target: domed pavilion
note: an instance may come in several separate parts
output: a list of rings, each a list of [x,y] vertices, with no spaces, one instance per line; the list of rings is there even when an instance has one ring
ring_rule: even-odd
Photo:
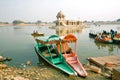
[[[56,18],[57,18],[56,22],[56,26],[71,26],[75,27],[78,26],[82,26],[82,22],[80,21],[71,20],[67,20],[66,21],[65,16],[62,12],[63,11],[59,11],[57,14]]]
[[[59,11],[56,17],[57,17],[57,20],[64,20],[65,18],[65,16],[62,12],[61,10],[60,13]]]

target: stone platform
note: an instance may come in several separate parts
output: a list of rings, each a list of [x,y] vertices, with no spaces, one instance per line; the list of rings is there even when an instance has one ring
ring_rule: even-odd
[[[113,68],[120,68],[120,56],[105,56],[103,57],[96,57],[88,58],[88,61],[93,64],[103,69],[106,69],[112,71]]]

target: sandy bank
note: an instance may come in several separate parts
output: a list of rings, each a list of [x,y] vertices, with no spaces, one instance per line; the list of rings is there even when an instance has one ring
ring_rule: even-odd
[[[23,68],[9,67],[8,67],[1,69],[0,70],[0,80],[111,80],[109,79],[108,79],[101,75],[90,71],[91,70],[87,70],[88,74],[89,75],[85,78],[83,78],[79,76],[73,77],[69,76],[66,74],[50,66],[43,66],[45,67],[41,66],[27,66]]]

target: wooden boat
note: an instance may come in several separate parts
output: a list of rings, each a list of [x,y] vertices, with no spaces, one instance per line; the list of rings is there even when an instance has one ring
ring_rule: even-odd
[[[57,48],[59,53],[62,52],[63,55],[67,63],[76,71],[79,76],[86,77],[87,75],[87,73],[83,66],[79,60],[76,53],[76,45],[77,39],[74,35],[70,34],[66,35],[62,40],[62,50],[61,52],[60,49],[60,43],[57,44]],[[72,47],[69,46],[68,43],[72,43],[73,41],[75,44],[75,51],[74,53]]]
[[[91,38],[95,38],[97,35],[98,34],[90,33],[89,34],[90,39]]]
[[[95,38],[96,43],[97,42],[108,43],[113,43],[113,41],[111,37],[108,37],[104,35],[99,35],[98,37],[98,34]]]
[[[96,32],[92,30],[90,30],[89,35],[90,38],[95,38],[97,36],[97,32]]]
[[[118,44],[120,44],[120,38],[114,37],[113,39],[113,43]]]
[[[33,31],[33,33],[31,35],[34,37],[44,36],[44,34],[42,33],[38,33],[37,31]]]
[[[39,56],[41,58],[51,65],[60,70],[66,73],[71,76],[76,76],[77,74],[66,62],[63,56],[61,55],[63,54],[58,54],[58,52],[56,48],[56,43],[60,42],[61,39],[57,36],[55,35],[51,35],[53,36],[47,37],[43,36],[39,37],[36,39],[34,40],[36,40],[35,49],[36,52]]]
[[[113,43],[118,44],[120,44],[120,33],[118,33],[114,35],[113,39]]]

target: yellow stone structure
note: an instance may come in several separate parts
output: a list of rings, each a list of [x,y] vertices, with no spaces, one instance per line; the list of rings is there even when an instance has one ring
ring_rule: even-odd
[[[56,17],[57,17],[56,24],[56,26],[76,26],[74,27],[78,26],[82,26],[82,21],[69,20],[67,20],[66,21],[65,16],[62,12],[61,10],[60,13],[59,11]]]

